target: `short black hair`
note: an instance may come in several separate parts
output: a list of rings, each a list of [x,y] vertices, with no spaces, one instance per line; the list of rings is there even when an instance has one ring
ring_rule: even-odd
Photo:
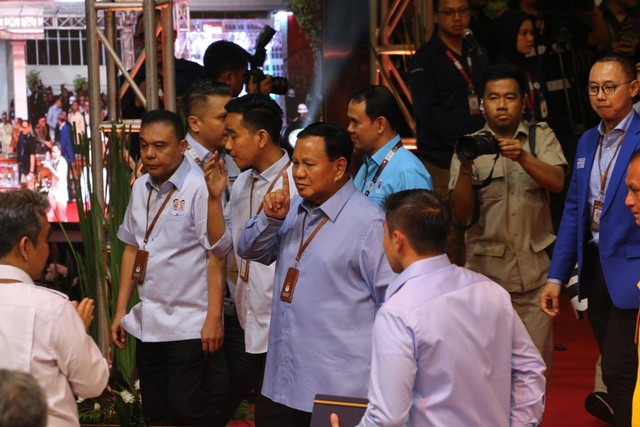
[[[203,63],[206,76],[214,81],[218,81],[223,73],[230,71],[235,71],[248,68],[251,56],[245,49],[233,42],[225,40],[221,40],[211,43],[206,50],[203,59]]]
[[[402,114],[398,104],[392,92],[386,87],[379,85],[371,85],[354,93],[351,100],[357,103],[365,101],[365,113],[372,121],[378,117],[385,117],[392,129],[397,131],[401,125],[402,119]]]
[[[445,254],[445,247],[451,224],[451,214],[448,206],[434,191],[421,189],[399,191],[389,195],[384,200],[382,206],[385,212],[387,228],[389,234],[396,230],[401,231],[406,237],[413,250],[420,255]]]
[[[7,255],[20,240],[26,236],[36,245],[38,236],[42,229],[41,217],[45,215],[50,206],[47,197],[37,192],[25,189],[0,192],[0,257]]]
[[[180,117],[176,113],[166,110],[157,109],[146,112],[142,117],[140,127],[141,129],[147,125],[158,123],[165,123],[171,125],[179,142],[185,138],[185,133],[183,123]]]
[[[608,54],[598,58],[594,63],[594,66],[596,63],[611,62],[615,62],[621,65],[626,78],[629,80],[635,80],[637,76],[637,72],[635,64],[631,60],[624,56],[617,54]]]
[[[518,84],[520,95],[524,98],[526,91],[526,80],[523,72],[516,64],[499,64],[488,67],[483,74],[482,85],[484,91],[488,82],[508,79],[515,80]]]
[[[255,93],[245,95],[241,97],[232,99],[225,107],[227,113],[235,113],[242,114],[242,125],[254,132],[264,129],[268,134],[274,144],[279,145],[279,137],[283,123],[282,118],[283,112],[279,105],[271,98],[267,95],[259,93]]]
[[[434,0],[432,1],[433,11],[436,12],[437,12],[439,8],[441,0]],[[468,2],[467,0],[467,4],[468,6]]]
[[[321,122],[317,122],[311,124],[306,127],[298,134],[297,138],[302,139],[306,137],[315,136],[322,137],[324,140],[326,154],[331,161],[334,161],[341,157],[347,158],[347,169],[348,169],[353,151],[353,144],[348,133],[340,127],[331,123]]]
[[[181,97],[182,111],[185,117],[193,115],[194,108],[198,105],[205,104],[209,96],[214,96],[231,97],[231,89],[226,83],[216,82],[209,79],[199,79],[194,82],[191,85]]]

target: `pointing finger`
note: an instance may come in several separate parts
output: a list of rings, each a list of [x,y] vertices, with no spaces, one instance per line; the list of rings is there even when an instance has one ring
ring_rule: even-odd
[[[282,185],[282,190],[285,194],[287,198],[288,197],[290,196],[290,191],[289,187],[290,187],[289,183],[287,170],[286,169],[282,171],[283,182]]]

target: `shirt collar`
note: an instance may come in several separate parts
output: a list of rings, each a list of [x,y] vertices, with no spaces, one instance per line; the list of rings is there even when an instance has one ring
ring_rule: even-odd
[[[183,160],[172,176],[164,183],[161,188],[158,188],[156,179],[147,174],[146,179],[146,183],[147,188],[151,188],[155,189],[159,192],[162,188],[166,188],[170,182],[179,192],[188,174],[191,169],[191,165],[183,156]]]
[[[186,138],[189,145],[193,150],[195,154],[201,161],[205,162],[208,157],[211,153],[210,151],[197,141],[196,141],[190,133],[187,133]],[[187,149],[187,153],[184,155],[190,155]]]
[[[18,268],[11,265],[6,264],[2,264],[0,267],[0,279],[6,279],[15,280],[19,282],[32,284],[34,283],[30,276],[24,271]]]
[[[352,178],[350,178],[342,187],[320,206],[316,208],[319,209],[334,223],[337,217],[347,202],[356,191],[356,189]],[[299,206],[298,210],[299,214],[301,209],[310,212],[315,208],[305,199]]]
[[[252,168],[251,173],[254,178],[260,179],[265,181],[270,182],[278,178],[282,171],[290,160],[287,152],[282,149],[282,157],[268,168],[261,173]]]
[[[456,52],[449,48],[441,38],[435,33],[434,33],[431,39],[434,44],[434,48],[437,52],[444,53],[449,50],[456,56],[461,56],[459,57],[465,58],[469,54],[468,50],[468,46],[467,42],[463,39],[462,48],[462,55],[458,55]]]
[[[529,127],[525,122],[521,121],[520,121],[514,135],[513,134],[513,138],[517,138],[519,134],[524,134],[526,138],[527,136],[528,138],[529,131]],[[485,122],[485,124],[482,129],[478,132],[486,131],[490,132],[493,136],[496,133],[489,127],[488,123]]]
[[[447,255],[443,254],[436,256],[416,261],[404,270],[390,283],[386,292],[386,296],[385,300],[387,300],[393,295],[408,281],[418,276],[430,273],[452,265]]]
[[[632,107],[630,111],[614,128],[611,132],[626,132],[630,125],[635,111]],[[606,135],[604,122],[601,120],[598,126],[598,131],[602,137]]]
[[[396,135],[382,147],[377,151],[376,151],[372,157],[365,153],[365,161],[369,158],[373,160],[376,164],[380,165],[383,161],[386,156],[392,149],[396,145],[399,140],[400,142],[400,136]]]

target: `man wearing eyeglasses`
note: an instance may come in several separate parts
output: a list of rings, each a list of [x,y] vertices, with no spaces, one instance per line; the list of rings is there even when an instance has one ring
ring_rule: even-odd
[[[479,108],[482,95],[481,78],[482,72],[487,64],[486,55],[480,50],[476,51],[463,37],[463,31],[470,25],[470,10],[467,0],[433,0],[434,19],[437,26],[431,39],[417,51],[410,64],[410,81],[412,97],[416,118],[418,151],[432,177],[434,189],[441,197],[446,197],[449,178],[449,169],[456,139],[462,135],[472,133],[482,128],[484,120]]]
[[[625,199],[628,193],[624,178],[632,154],[640,149],[640,116],[632,109],[633,101],[639,90],[635,66],[625,57],[612,55],[601,58],[593,65],[589,76],[588,93],[591,105],[602,121],[598,126],[585,132],[578,143],[576,157],[557,241],[548,275],[548,282],[540,297],[541,309],[552,318],[558,315],[561,284],[568,280],[577,260],[579,273],[578,298],[589,298],[588,317],[602,356],[602,372],[617,426],[631,426],[631,410],[638,360],[634,339],[640,294],[637,284],[640,277],[640,229],[635,224],[633,215],[625,205]]]

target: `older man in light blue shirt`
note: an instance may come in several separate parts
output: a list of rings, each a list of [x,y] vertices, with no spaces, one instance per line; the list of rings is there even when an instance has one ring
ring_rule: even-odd
[[[415,427],[488,426],[537,426],[542,419],[545,391],[544,362],[511,304],[510,296],[501,286],[481,275],[451,264],[444,252],[450,221],[449,209],[434,193],[421,190],[410,190],[397,193],[385,199],[386,217],[384,239],[385,252],[393,270],[400,273],[387,289],[387,299],[376,316],[373,334],[373,345],[369,405],[358,427],[410,426]],[[338,416],[332,415],[332,426],[338,427]]]
[[[357,188],[374,202],[380,205],[386,196],[402,190],[419,188],[426,189],[432,189],[431,177],[421,161],[412,153],[403,146],[397,130],[402,120],[402,114],[392,93],[385,86],[368,86],[354,94],[349,104],[347,113],[349,120],[348,131],[355,148],[364,151],[363,163],[356,176],[354,182]]]
[[[293,154],[293,177],[299,196],[289,198],[289,185],[285,175],[282,189],[265,195],[262,212],[247,223],[238,240],[238,254],[245,258],[267,264],[277,259],[273,295],[272,313],[267,360],[262,394],[256,404],[256,418],[261,411],[269,416],[255,421],[264,426],[309,426],[314,395],[321,393],[364,397],[367,393],[371,352],[371,332],[375,313],[382,302],[387,285],[394,276],[385,258],[382,246],[382,213],[378,207],[357,191],[347,173],[352,146],[347,134],[336,126],[317,122],[301,132]]]

